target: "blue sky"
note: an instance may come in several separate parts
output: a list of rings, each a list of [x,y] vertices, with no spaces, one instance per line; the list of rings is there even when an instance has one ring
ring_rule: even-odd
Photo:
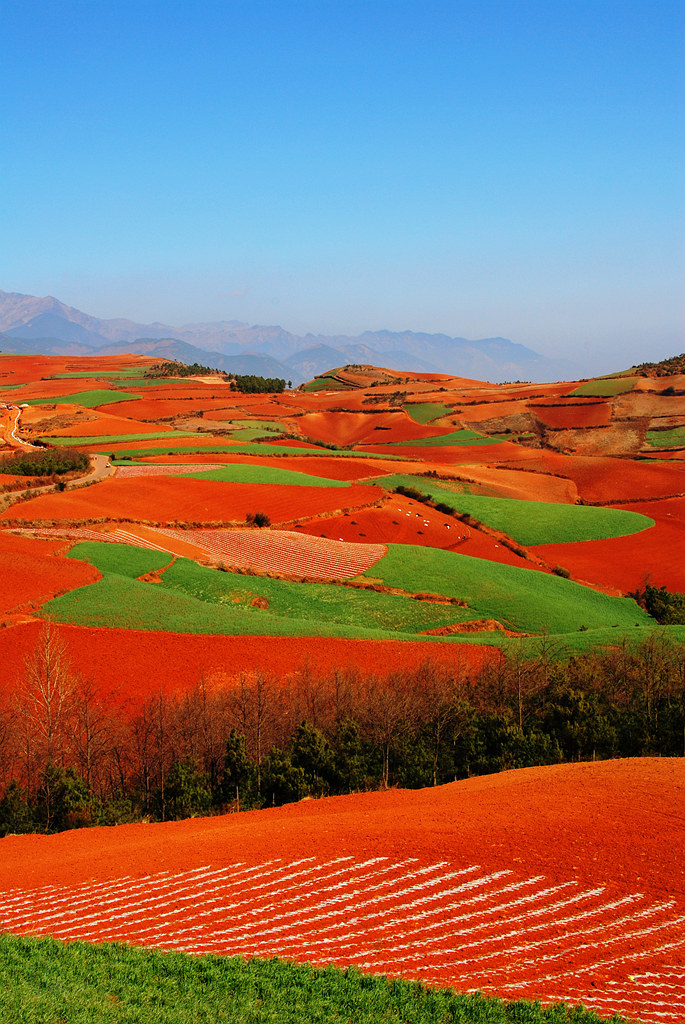
[[[421,330],[473,337],[503,335],[550,355],[585,354],[596,368],[683,351],[683,6],[667,2],[487,2],[225,0],[221,3],[8,0],[4,6],[0,94],[2,100],[0,289],[55,296],[92,314],[175,324],[223,319],[280,324],[295,332],[356,333],[364,329]]]

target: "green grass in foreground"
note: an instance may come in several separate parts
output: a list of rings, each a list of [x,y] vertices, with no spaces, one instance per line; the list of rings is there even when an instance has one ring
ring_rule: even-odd
[[[234,463],[217,470],[211,470],[186,474],[194,479],[203,479],[224,482],[282,485],[295,485],[315,487],[350,487],[349,481],[343,481],[316,476],[283,468],[243,463]]]
[[[653,625],[651,617],[631,599],[611,597],[554,575],[433,548],[390,544],[386,555],[364,575],[409,592],[430,592],[466,600],[472,612],[471,618],[493,618],[515,631],[542,633],[567,633],[581,628],[596,629],[608,626],[631,630],[636,625]]]
[[[71,556],[92,563],[104,573],[102,580],[53,599],[42,606],[45,617],[66,623],[191,633],[300,636],[307,635],[423,640],[417,633],[449,624],[476,619],[493,619],[518,632],[558,634],[614,628],[632,633],[636,626],[654,627],[653,619],[631,599],[611,597],[556,576],[435,549],[391,544],[387,553],[365,576],[412,594],[426,592],[466,600],[468,608],[417,601],[407,597],[327,584],[303,583],[224,573],[181,558],[163,574],[161,584],[144,583],[132,578],[158,565],[150,560],[150,553],[129,556],[125,545],[119,555],[113,545],[87,541],[72,548]],[[254,597],[267,598],[268,610],[252,607]],[[442,638],[424,638],[429,642],[444,642]]]
[[[617,376],[606,378],[600,378],[589,381],[581,385],[570,393],[573,396],[586,396],[609,397],[631,391],[636,383],[637,378],[633,376]]]
[[[543,1010],[539,1004],[521,1000],[511,1003],[477,994],[463,995],[447,989],[429,989],[416,982],[366,975],[356,969],[320,968],[274,959],[204,956],[141,949],[120,943],[90,944],[76,941],[66,944],[47,938],[36,939],[0,935],[0,1020],[22,1024],[57,1022],[69,1024],[205,1024],[423,1024],[601,1024],[601,1019],[592,1011],[558,1005]],[[618,1015],[611,1021],[621,1024]]]
[[[88,408],[95,408],[103,405],[141,399],[140,395],[114,390],[97,389],[41,399],[29,399],[26,404],[33,406],[39,406],[59,404],[76,404]]]
[[[668,430],[648,430],[646,436],[646,441],[648,445],[659,448],[676,448],[685,447],[685,426],[679,426]]]
[[[427,402],[425,403],[405,403],[404,409],[414,421],[423,425],[448,414],[452,411],[450,406],[445,405],[444,403]]]
[[[72,547],[70,557],[89,562],[105,574],[104,580],[64,595],[45,606],[45,612],[71,622],[107,624],[108,616],[117,618],[108,624],[134,628],[172,629],[171,625],[160,625],[165,619],[181,623],[177,631],[281,635],[333,635],[349,637],[365,635],[388,638],[411,634],[473,617],[468,609],[416,601],[408,597],[319,583],[303,583],[220,572],[181,558],[164,572],[161,583],[128,585],[121,577],[131,580],[170,561],[169,556],[124,545],[83,542]],[[251,603],[258,597],[268,601],[268,610],[254,608]]]

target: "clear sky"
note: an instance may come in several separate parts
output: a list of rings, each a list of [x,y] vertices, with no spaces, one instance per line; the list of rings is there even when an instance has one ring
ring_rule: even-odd
[[[297,333],[356,333],[365,329],[421,330],[475,338],[502,335],[549,355],[585,354],[595,368],[683,351],[683,69],[684,5],[665,1],[396,0],[134,0],[4,0],[1,39],[0,290],[55,296],[94,315],[178,324],[223,319],[279,324]]]

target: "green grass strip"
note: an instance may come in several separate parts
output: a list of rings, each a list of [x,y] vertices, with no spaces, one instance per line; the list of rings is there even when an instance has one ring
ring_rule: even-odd
[[[193,431],[171,431],[155,431],[147,433],[139,433],[85,437],[79,436],[47,436],[40,439],[46,443],[55,446],[73,446],[103,444],[102,445],[131,442],[140,440],[173,439],[184,437],[202,437],[207,436]]]
[[[448,434],[413,440],[409,440],[391,443],[388,447],[397,448],[409,447],[414,448],[456,446],[461,447],[465,446],[492,445],[501,443],[505,439],[501,437],[479,435],[470,429],[461,429]]]
[[[364,575],[411,593],[428,592],[466,600],[472,612],[470,618],[491,618],[516,631],[540,633],[566,633],[583,627],[595,629],[607,626],[630,629],[636,624],[647,625],[654,623],[650,616],[631,599],[612,597],[552,574],[431,548],[390,544],[386,555]]]
[[[648,430],[646,436],[646,442],[651,446],[661,448],[674,448],[685,447],[685,427],[679,426],[668,430]]]
[[[607,378],[600,378],[586,382],[571,392],[571,396],[586,396],[609,397],[628,392],[632,390],[637,380],[635,376],[615,376]]]
[[[84,370],[64,372],[52,374],[47,377],[43,378],[44,380],[53,379],[77,379],[81,378],[94,379],[140,378],[141,374],[141,370],[146,367],[142,366],[125,370],[89,371]]]
[[[474,1024],[603,1024],[593,1011],[557,1005],[543,1009],[539,1004],[521,1000],[511,1003],[478,994],[460,994],[448,989],[432,989],[417,982],[367,975],[354,968],[320,967],[274,959],[190,955],[182,953],[147,950],[120,943],[91,944],[75,941],[67,944],[48,938],[30,938],[2,935],[0,939],[0,1019],[21,1024],[56,1022],[67,1024],[234,1024]]]
[[[423,425],[448,414],[452,412],[451,407],[441,403],[432,403],[406,403],[403,408],[415,422]]]
[[[203,479],[221,482],[284,485],[295,485],[313,487],[350,487],[350,482],[316,476],[305,473],[274,467],[242,463],[240,464],[229,464],[217,470],[211,470],[189,474],[180,474],[197,479]]]
[[[128,456],[139,459],[169,454],[199,454],[228,453],[257,456],[283,456],[294,455],[298,456],[335,458],[407,461],[407,459],[395,455],[347,451],[333,451],[323,448],[305,448],[293,446],[282,446],[265,443],[248,443],[243,445],[227,444],[219,444],[200,447],[167,445],[143,449],[124,449],[116,450],[117,457]],[[109,448],[102,447],[102,454],[109,454]]]
[[[108,404],[141,399],[140,395],[127,393],[123,391],[98,389],[41,399],[29,399],[26,404],[34,406],[40,406],[58,404],[76,404],[88,408],[94,408]]]
[[[655,636],[664,635],[676,643],[685,643],[685,626],[680,625],[658,626],[652,625],[635,626],[630,629],[615,627],[592,628],[573,632],[524,637],[508,637],[500,631],[484,632],[473,634],[456,635],[449,641],[499,647],[505,654],[515,651],[526,658],[538,657],[543,646],[547,656],[553,660],[565,660],[571,657],[588,653],[599,648],[610,649],[625,644],[630,647],[644,644]]]
[[[471,611],[459,607],[419,602],[407,597],[321,583],[302,583],[217,571],[180,558],[163,574],[161,584],[144,585],[152,592],[146,599],[141,590],[136,597],[139,614],[151,613],[159,621],[159,613],[153,605],[163,590],[205,605],[183,605],[195,615],[181,632],[205,631],[191,627],[195,621],[204,623],[213,613],[218,632],[233,631],[236,621],[252,634],[269,631],[269,635],[305,635],[314,629],[340,629],[335,635],[356,636],[361,632],[374,631],[373,635],[411,634],[472,618]],[[102,572],[132,579],[169,563],[170,556],[122,545],[83,541],[71,549],[70,557],[93,564]],[[80,609],[79,613],[97,614],[101,603],[109,597],[110,587],[97,594],[91,586],[74,592],[74,601],[64,601],[59,607],[60,614]],[[267,599],[268,611],[252,607],[255,598]],[[294,634],[288,632],[293,623],[301,623]],[[131,609],[127,607],[120,614],[127,618]]]

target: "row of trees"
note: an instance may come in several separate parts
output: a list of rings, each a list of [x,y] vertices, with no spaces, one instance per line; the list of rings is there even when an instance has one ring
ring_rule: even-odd
[[[52,628],[47,626],[22,678],[0,710],[0,832],[51,831],[99,823],[168,819],[281,804],[302,798],[397,786],[418,787],[441,784],[471,775],[556,762],[652,754],[685,757],[685,645],[674,644],[658,633],[636,649],[624,643],[612,651],[558,662],[544,638],[535,658],[523,658],[521,649],[490,664],[477,675],[432,664],[378,678],[340,670],[324,677],[304,669],[285,680],[258,673],[243,674],[229,685],[202,677],[190,693],[171,696],[162,691],[135,712],[102,695],[93,681],[76,678],[70,668],[64,643]]]
[[[89,460],[87,455],[73,448],[67,447],[57,448],[43,448],[35,451],[19,450],[0,457],[0,474],[6,474],[37,477],[60,475],[72,472],[85,472],[89,467]]]

